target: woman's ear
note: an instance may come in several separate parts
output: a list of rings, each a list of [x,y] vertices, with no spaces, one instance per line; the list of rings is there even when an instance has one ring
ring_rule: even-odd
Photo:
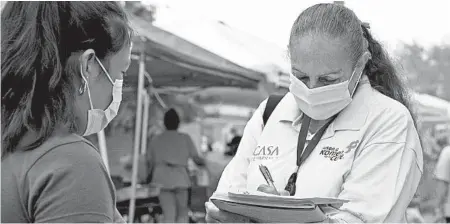
[[[371,53],[367,51],[359,58],[359,59],[357,63],[353,72],[353,74],[355,77],[351,80],[349,80],[349,91],[351,96],[353,97],[353,96],[361,78],[363,72],[365,68],[368,61],[369,60],[371,59]]]
[[[89,49],[85,51],[84,51],[81,56],[80,59],[80,63],[81,75],[82,75],[88,80],[91,78],[95,78],[99,75],[98,66],[95,66],[96,62],[95,61],[95,52],[93,49]]]
[[[364,64],[364,68],[365,66],[365,65],[372,57],[371,53],[369,51],[365,51],[367,52],[363,53],[362,58],[363,61],[362,61]]]
[[[365,67],[369,59],[370,61],[371,57],[371,53],[369,51],[365,51],[367,52],[364,52],[358,60],[355,67],[355,70],[363,70]]]

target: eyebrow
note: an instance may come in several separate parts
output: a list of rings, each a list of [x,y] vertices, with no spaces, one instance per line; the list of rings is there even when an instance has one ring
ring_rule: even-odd
[[[339,69],[339,70],[332,71],[324,73],[318,76],[325,76],[327,75],[340,73],[342,70],[343,69]],[[302,74],[307,75],[306,73],[300,70],[293,67],[292,70],[293,70]]]

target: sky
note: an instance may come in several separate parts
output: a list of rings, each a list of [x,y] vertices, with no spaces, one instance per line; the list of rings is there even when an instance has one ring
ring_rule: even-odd
[[[362,21],[370,23],[373,35],[383,43],[388,51],[393,51],[399,47],[402,42],[409,43],[416,42],[426,47],[438,44],[450,44],[450,0],[444,0],[370,0],[346,0],[345,5],[353,10]],[[189,12],[196,16],[209,19],[220,20],[231,26],[271,42],[282,48],[286,48],[291,27],[297,16],[305,9],[313,4],[333,1],[301,0],[147,0],[143,3],[151,3],[161,6],[167,6]]]
[[[390,52],[394,51],[402,42],[409,43],[416,42],[427,47],[437,44],[450,44],[450,0],[345,0],[345,5],[353,10],[361,20],[370,23],[373,35],[381,41]],[[298,15],[305,9],[313,4],[332,1],[326,0],[322,1],[312,0],[144,0],[141,2],[183,10],[204,18],[223,21],[230,26],[247,32],[275,44],[284,49],[287,45],[291,26]],[[6,2],[2,1],[2,6]]]

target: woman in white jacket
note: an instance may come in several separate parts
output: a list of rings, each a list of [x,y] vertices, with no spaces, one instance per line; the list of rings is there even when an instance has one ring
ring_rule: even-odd
[[[368,26],[360,21],[353,11],[341,5],[333,4],[317,4],[307,9],[299,15],[292,28],[289,47],[292,70],[290,90],[279,103],[264,126],[262,117],[267,101],[262,103],[248,123],[236,155],[223,172],[217,191],[226,192],[233,188],[242,188],[270,193],[275,192],[273,188],[268,187],[258,168],[261,163],[268,167],[277,189],[294,197],[333,197],[350,200],[336,214],[328,214],[328,222],[406,222],[406,210],[415,193],[422,174],[423,161],[421,144],[410,109],[406,89],[381,45],[371,35]],[[244,217],[220,211],[212,203],[207,203],[207,222],[230,222],[249,221]],[[298,222],[302,222],[302,217],[298,217]]]

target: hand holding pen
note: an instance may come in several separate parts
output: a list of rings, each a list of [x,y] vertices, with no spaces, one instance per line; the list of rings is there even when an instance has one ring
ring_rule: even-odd
[[[289,192],[288,192],[284,190],[278,191],[275,186],[274,183],[273,179],[267,167],[263,165],[260,165],[259,168],[262,174],[268,185],[266,185],[264,184],[259,186],[257,190],[265,193],[279,195],[285,196],[289,196],[290,195]]]
[[[261,172],[263,176],[267,183],[278,196],[279,194],[274,184],[274,182],[270,173],[267,167],[261,164],[262,165],[259,165],[260,172]],[[260,190],[261,186],[257,189]]]

